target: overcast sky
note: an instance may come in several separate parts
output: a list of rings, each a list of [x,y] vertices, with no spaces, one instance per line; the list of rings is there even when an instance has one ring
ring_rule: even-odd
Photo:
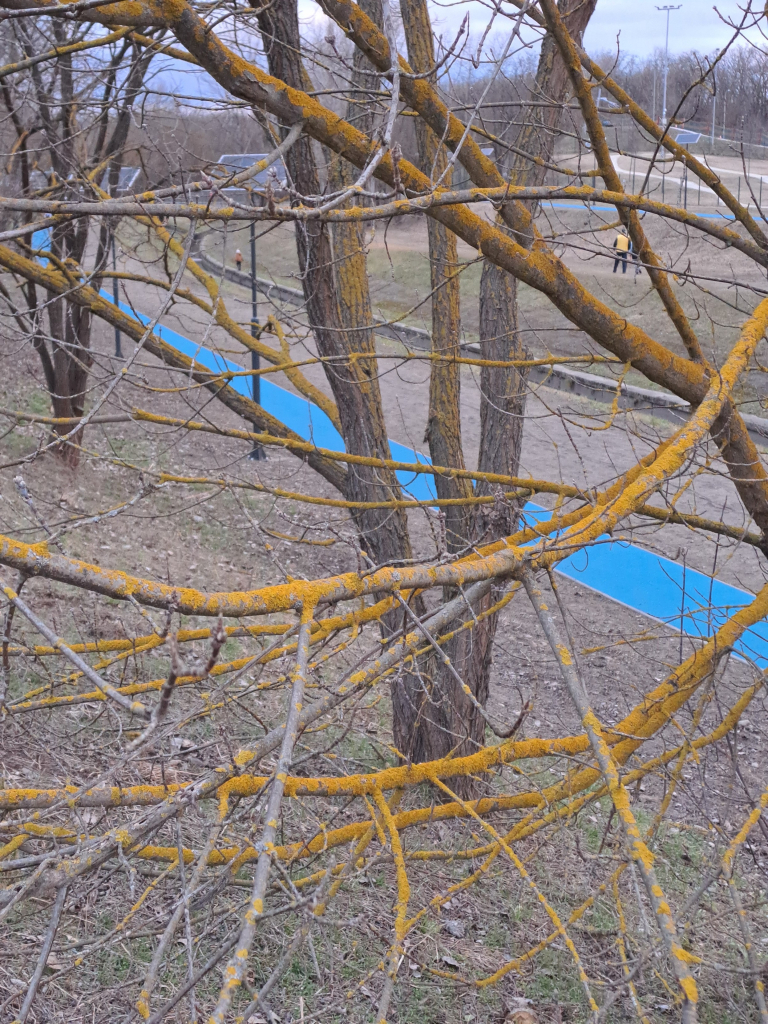
[[[619,33],[621,49],[641,56],[651,53],[657,47],[663,47],[666,24],[666,14],[656,9],[657,5],[650,0],[599,0],[585,37],[586,48],[593,53],[614,48]],[[727,42],[731,33],[715,11],[712,0],[686,0],[680,9],[670,12],[670,52],[681,52],[694,49],[700,52],[710,52]],[[730,0],[717,5],[721,13],[734,19],[739,17],[738,5]]]
[[[658,47],[663,49],[667,15],[658,9],[655,0],[599,0],[585,37],[586,47],[592,53],[615,49],[618,34],[622,51],[642,56],[652,53]],[[670,52],[681,52],[693,49],[708,53],[726,43],[732,34],[714,8],[714,0],[684,0],[680,9],[670,12]],[[471,11],[472,35],[480,34],[487,22],[491,2],[466,4],[461,0],[432,0],[433,20],[447,34],[457,30],[467,10]],[[736,0],[717,0],[718,9],[724,17],[739,19],[741,14]],[[317,6],[310,0],[299,0],[301,12],[312,17],[317,15]],[[658,0],[660,5],[669,0]],[[671,0],[676,5],[681,0]]]
[[[592,54],[615,49],[618,35],[622,51],[643,57],[664,46],[666,14],[658,9],[655,0],[599,0],[585,37],[586,47]],[[670,52],[681,52],[693,49],[708,53],[725,44],[732,33],[714,8],[714,0],[684,0],[679,9],[670,12]],[[484,0],[483,4],[462,0],[431,0],[433,23],[438,33],[453,37],[466,13],[470,11],[472,36],[477,38],[487,23],[492,0]],[[304,23],[323,19],[319,6],[312,0],[299,0],[299,10]],[[740,10],[736,0],[717,0],[717,6],[723,17],[740,18]],[[494,41],[500,37],[501,31],[493,31]],[[499,29],[505,22],[499,18],[496,23]],[[396,6],[400,0],[389,0]]]
[[[585,37],[586,48],[593,54],[616,48],[617,35],[622,51],[640,56],[648,55],[658,47],[663,49],[667,14],[658,10],[655,0],[597,0],[597,5]],[[714,0],[683,0],[679,9],[670,12],[669,52],[684,52],[692,49],[708,53],[725,44],[733,33],[714,9]],[[490,2],[465,4],[460,0],[432,0],[433,20],[448,34],[450,30],[456,31],[467,9],[471,10],[472,34],[479,34],[487,22]],[[737,0],[716,0],[722,17],[738,20],[741,14]],[[304,10],[309,10],[312,0],[299,0]],[[658,0],[658,6],[670,1]],[[670,0],[676,5],[681,0]]]
[[[643,57],[652,53],[657,48],[663,48],[667,14],[658,10],[654,0],[599,0],[585,37],[586,48],[594,55],[609,50],[614,52],[618,38],[622,52]],[[694,49],[708,54],[727,43],[732,32],[716,12],[712,0],[683,0],[681,8],[670,13],[670,52],[682,52]],[[487,24],[491,3],[467,2],[463,0],[430,0],[435,31],[451,42],[468,10],[471,18],[471,35],[476,41]],[[160,75],[158,83],[169,90],[171,86],[193,95],[219,95],[221,90],[198,71],[184,75],[188,68],[171,63],[173,70]],[[325,23],[325,17],[315,0],[299,0],[300,17],[306,31],[311,34],[311,25]],[[741,15],[736,0],[718,0],[718,8],[724,18],[738,19]],[[493,49],[503,40],[497,28],[492,31]],[[768,45],[764,39],[754,35],[754,41],[763,48]],[[498,27],[509,24],[501,19],[495,23]],[[400,0],[389,0],[395,7]]]

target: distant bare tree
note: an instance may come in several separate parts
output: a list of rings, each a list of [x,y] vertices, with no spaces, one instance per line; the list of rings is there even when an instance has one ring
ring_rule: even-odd
[[[102,189],[115,194],[132,121],[132,112],[154,53],[128,38],[125,29],[95,38],[78,23],[55,20],[36,26],[23,20],[5,26],[6,43],[25,69],[19,76],[4,76],[0,85],[5,110],[16,137],[9,163],[18,184],[18,195],[67,201],[98,198]],[[29,323],[56,418],[80,418],[84,412],[91,361],[92,312],[49,292],[42,298],[34,281],[26,281],[23,291],[27,306],[15,313]],[[98,292],[112,234],[112,221],[82,217],[75,221],[53,222],[50,229],[39,228],[37,246],[46,249],[57,266],[84,273]],[[69,462],[78,462],[77,448],[65,445],[57,451]],[[33,248],[32,232],[23,236],[26,247]],[[70,427],[53,428],[67,434]]]

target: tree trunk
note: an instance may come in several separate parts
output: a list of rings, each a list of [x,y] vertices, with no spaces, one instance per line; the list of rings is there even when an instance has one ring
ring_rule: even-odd
[[[461,389],[460,364],[454,361],[460,354],[461,329],[459,271],[456,235],[431,218],[428,222],[432,319],[432,353],[440,358],[431,366],[428,421],[426,437],[433,463],[465,469],[461,430]],[[420,660],[408,682],[408,692],[395,710],[394,729],[396,747],[409,759],[418,762],[476,751],[484,736],[484,722],[438,654],[432,652]],[[426,0],[400,0],[410,66],[435,84],[433,36]],[[446,149],[428,126],[418,120],[416,130],[421,168],[435,182],[450,187],[451,179]],[[445,513],[446,548],[452,554],[463,550],[471,543],[472,518],[467,506],[451,506]],[[440,476],[435,480],[438,498],[469,498],[473,492],[469,481]],[[464,637],[448,644],[445,651],[452,660],[465,642]],[[487,690],[488,671],[479,670],[480,702],[487,700],[487,692],[482,692],[483,679]],[[455,780],[461,795],[467,795],[472,787],[470,780]],[[482,633],[470,642],[473,650],[486,639]],[[490,653],[490,642],[480,656],[484,664]],[[461,673],[467,666],[461,662],[455,666]],[[446,592],[446,601],[456,595]],[[473,681],[467,683],[475,693]]]
[[[48,311],[53,379],[51,398],[54,416],[62,418],[82,417],[84,410],[88,378],[92,357],[90,349],[92,318],[89,310],[48,293]],[[76,235],[71,225],[65,225],[62,230],[52,230],[51,250],[60,261],[71,260],[79,265],[82,259],[88,230],[87,218],[83,218],[80,225],[81,230]],[[73,436],[70,443],[59,445],[53,450],[70,466],[76,467],[80,460],[80,452],[77,446],[81,439],[80,434]],[[72,431],[72,424],[54,425],[52,432],[53,439]]]
[[[312,221],[296,227],[299,262],[304,272],[303,285],[309,319],[322,355],[346,355],[354,352],[375,353],[363,229],[355,224],[334,225],[333,250],[326,226]],[[375,360],[371,360],[325,364],[326,374],[337,403],[345,445],[349,452],[391,459]],[[276,0],[259,18],[271,73],[291,84],[304,83],[307,77],[300,60],[300,40],[295,0]],[[378,565],[412,558],[406,515],[403,510],[370,510],[354,514],[365,550]],[[418,676],[405,669],[393,682],[391,691],[394,744],[408,756],[417,719],[416,711],[422,690]],[[351,500],[385,500],[402,495],[394,472],[349,466],[345,496]],[[321,189],[309,140],[301,140],[285,159],[295,187],[304,195],[317,195]],[[331,188],[353,183],[355,171],[336,156],[331,160]],[[381,627],[386,638],[404,629],[405,613],[398,609],[385,616]],[[375,0],[369,0],[368,15],[380,22]],[[423,602],[418,597],[414,603],[416,614],[424,614]],[[356,60],[357,71],[362,75],[366,64]]]
[[[405,754],[415,761],[470,754],[484,744],[486,721],[441,658],[430,655],[420,662],[420,690],[409,703],[410,719],[399,724]],[[481,368],[481,439],[478,469],[515,476],[519,468],[526,394],[526,375],[515,368],[485,367]],[[514,184],[541,184],[547,171],[535,158],[551,161],[562,105],[569,93],[569,77],[552,38],[546,37],[543,43],[533,92],[536,98],[545,97],[554,106],[534,107],[536,122],[523,128],[516,144],[535,160],[517,158],[511,173]],[[489,261],[484,264],[480,293],[480,339],[483,359],[503,361],[527,357],[518,333],[517,280]],[[444,465],[461,466],[459,367],[451,364],[434,367],[431,380],[429,438],[432,458]],[[479,705],[486,706],[498,614],[491,614],[447,642],[443,648],[452,666]],[[479,506],[473,515],[455,514],[448,532],[449,549],[456,550],[461,544],[487,542],[512,533],[519,510],[501,498],[491,506]],[[425,73],[434,66],[428,11],[424,0],[401,0],[410,63],[415,72]],[[433,294],[433,351],[459,353],[458,284],[441,287],[441,301]],[[430,225],[430,250],[433,289],[442,283],[451,260],[456,265],[456,238],[439,224]],[[421,169],[436,178],[445,166],[445,150],[430,130],[419,121]],[[596,0],[560,0],[571,31],[580,39]],[[465,798],[477,795],[480,786],[476,779],[455,779],[456,791]],[[466,493],[450,481],[437,483],[439,495],[457,497]],[[501,595],[494,589],[473,612],[476,616],[488,611]],[[494,494],[493,486],[479,481],[474,494]]]
[[[425,437],[434,464],[465,469],[462,443],[460,409],[460,364],[449,361],[460,356],[461,324],[459,274],[456,235],[441,224],[430,218],[428,224],[432,320],[432,353],[442,358],[431,366],[428,421]],[[426,0],[401,0],[401,9],[409,62],[414,72],[425,75],[432,84],[436,84],[433,36]],[[432,131],[420,118],[416,121],[416,133],[421,169],[433,180],[449,188],[451,180],[446,149]],[[446,540],[448,551],[455,552],[464,549],[469,541],[469,519],[466,508],[454,505],[445,514]],[[435,485],[440,499],[465,498],[471,496],[471,484],[466,480],[438,477]]]
[[[344,441],[348,452],[391,460],[375,360],[346,360],[351,353],[375,354],[370,301],[362,232],[357,224],[337,226],[333,237],[339,251],[335,252],[327,225],[312,220],[296,225],[297,250],[308,317],[321,355],[335,358],[333,364],[325,363],[325,372],[338,407]],[[298,88],[304,88],[308,78],[301,59],[301,47],[296,0],[276,0],[257,15],[271,74]],[[404,510],[367,510],[353,513],[364,547],[378,565],[412,557]],[[353,501],[378,501],[401,497],[395,472],[358,466],[348,469],[345,497]],[[319,195],[321,185],[310,140],[302,137],[286,155],[286,164],[294,186],[303,195]],[[339,163],[335,173],[339,185],[352,180],[349,170]]]
[[[312,221],[297,225],[297,247],[309,320],[322,355],[342,357],[354,351],[374,354],[363,235],[355,224],[334,231],[335,250],[327,226]],[[413,762],[472,752],[485,742],[485,719],[440,658],[428,656],[392,684],[394,742],[403,757]],[[460,353],[460,314],[456,235],[429,219],[429,236],[432,300],[433,352],[443,358],[432,366],[427,437],[434,462],[464,468],[461,438],[459,365],[449,360]],[[516,369],[483,368],[482,385],[480,468],[515,474],[519,463],[526,380]],[[374,361],[342,359],[325,369],[339,409],[345,443],[351,452],[390,457]],[[489,263],[484,269],[481,288],[481,339],[484,355],[494,360],[524,356],[517,329],[516,280]],[[531,156],[551,160],[555,132],[569,88],[568,74],[551,39],[544,39],[534,91],[554,105],[537,109],[537,124],[522,131],[518,144]],[[309,88],[303,65],[295,0],[275,0],[258,14],[271,74],[295,87]],[[493,614],[447,643],[445,652],[480,707],[487,701],[492,649],[497,621]],[[455,553],[482,538],[490,539],[510,533],[518,511],[499,502],[475,515],[458,506],[446,515],[447,550]],[[409,557],[410,548],[404,516],[383,516],[376,511],[356,517],[364,545],[377,563]],[[402,0],[401,6],[410,64],[415,71],[435,78],[431,25],[425,0]],[[285,158],[295,188],[303,195],[319,195],[321,187],[310,140],[301,139]],[[446,150],[432,131],[419,120],[417,138],[422,169],[449,186]],[[356,500],[399,493],[394,477],[350,471],[346,497]],[[570,28],[580,36],[594,6],[594,0],[561,0],[561,10],[571,16]],[[441,477],[435,481],[439,498],[467,498],[473,493],[469,482]],[[512,171],[513,180],[535,183],[544,179],[541,163],[518,159]],[[341,163],[333,173],[333,188],[353,179]],[[480,609],[467,610],[467,618],[490,607],[498,595],[489,594]],[[463,796],[477,791],[473,779],[458,785]],[[404,620],[393,613],[390,629]]]
[[[527,108],[524,125],[520,129],[514,146],[527,155],[514,155],[510,176],[513,183],[533,186],[543,184],[547,171],[543,163],[551,162],[555,143],[563,112],[562,106],[571,94],[568,71],[553,37],[547,32],[542,42],[536,77],[531,92],[531,99],[544,104]],[[576,44],[580,45],[586,28],[594,11],[597,0],[559,0],[558,8],[567,28]]]
[[[131,123],[132,110],[152,58],[150,50],[142,55],[132,42],[127,41],[115,55],[104,89],[99,117],[101,124],[95,147],[88,154],[82,125],[78,121],[80,99],[75,90],[75,73],[71,53],[62,53],[58,60],[59,92],[55,95],[46,87],[40,65],[32,66],[31,75],[39,122],[34,129],[42,133],[53,172],[62,190],[82,192],[81,185],[73,183],[73,173],[81,176],[105,163],[110,156],[115,158],[110,168],[111,179],[116,182],[122,153]],[[55,418],[70,418],[83,416],[92,360],[91,347],[92,315],[90,310],[54,293],[47,294],[49,337],[48,343],[39,327],[42,317],[34,284],[26,288],[27,303],[34,326],[33,344],[40,357]],[[60,223],[51,228],[50,249],[58,261],[72,269],[82,266],[88,245],[91,219],[84,217],[77,220]],[[124,96],[115,117],[112,112],[115,80],[124,54],[130,46],[134,46],[135,58],[122,85]],[[107,221],[102,221],[95,265],[89,282],[98,291],[109,239]],[[54,451],[72,467],[80,462],[81,430],[66,444],[56,445]],[[23,127],[17,113],[20,105],[14,98],[8,85],[3,83],[3,97],[19,138],[24,139]],[[26,57],[35,56],[32,30],[19,22],[18,38]],[[63,47],[72,41],[73,29],[54,19],[52,29],[57,45]],[[22,158],[22,183],[25,194],[29,191],[29,174],[25,149]],[[71,423],[53,427],[52,440],[71,431]],[[107,139],[110,123],[115,126]]]

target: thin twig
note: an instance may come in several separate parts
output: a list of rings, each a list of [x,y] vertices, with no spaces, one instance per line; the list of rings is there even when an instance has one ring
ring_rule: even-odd
[[[30,981],[28,990],[18,1017],[18,1024],[25,1024],[28,1015],[37,992],[54,940],[59,924],[67,893],[67,887],[62,887],[57,895],[49,923],[34,972]]]

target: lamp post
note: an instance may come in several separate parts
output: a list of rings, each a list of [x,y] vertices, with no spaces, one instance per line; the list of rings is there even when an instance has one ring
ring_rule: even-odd
[[[256,243],[255,222],[253,219],[250,223],[250,274],[252,311],[251,312],[251,336],[257,338],[257,321],[258,317],[257,300],[256,265]],[[255,404],[260,405],[260,377],[259,373],[254,373],[252,380],[252,397]],[[261,460],[266,458],[266,454],[262,446],[256,442],[251,451],[249,457],[253,460]],[[260,370],[260,358],[258,352],[251,350],[251,368],[255,371]]]
[[[258,318],[256,264],[256,243],[255,220],[250,222],[250,273],[251,295],[251,335],[255,340],[260,333],[257,327]],[[265,159],[268,154],[262,153],[232,153],[221,155],[217,162],[231,174],[242,171]],[[260,379],[258,372],[252,374],[252,398],[255,404],[261,404]],[[267,455],[262,445],[255,444],[250,453],[250,458],[256,460],[266,459]],[[253,186],[264,181],[265,172],[261,171],[256,176],[250,186],[250,203],[255,206]],[[285,181],[285,167],[280,159],[272,165],[272,173],[282,174],[281,180]],[[257,351],[251,351],[251,369],[256,372],[260,369],[260,359]],[[230,187],[224,187],[224,193],[230,191]]]
[[[711,146],[712,152],[714,155],[714,147],[716,127],[716,71],[713,67],[712,95],[713,105],[712,113]]]
[[[668,54],[669,24],[669,18],[670,12],[681,8],[682,4],[678,5],[672,5],[656,6],[657,10],[666,12],[666,32],[665,45],[664,68],[663,90],[662,109],[662,122],[666,125],[667,101]]]
[[[115,357],[119,359],[123,358],[121,346],[121,333],[119,329],[115,327],[114,335],[115,339]],[[115,306],[119,308],[119,287],[117,277],[113,276],[112,282],[113,300]],[[116,275],[116,246],[115,237],[113,231],[111,241],[111,251],[113,267],[113,273]]]
[[[657,124],[656,109],[657,81],[657,69],[654,65],[653,76],[653,121]]]

